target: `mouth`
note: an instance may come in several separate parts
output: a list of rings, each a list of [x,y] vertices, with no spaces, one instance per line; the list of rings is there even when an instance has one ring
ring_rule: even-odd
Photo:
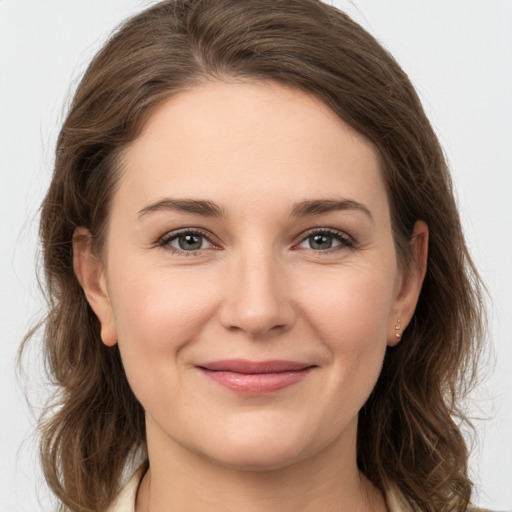
[[[256,362],[252,361],[236,359],[210,362],[196,366],[205,376],[220,385],[238,393],[252,395],[261,395],[275,392],[298,383],[304,379],[316,366],[301,362],[278,360]]]

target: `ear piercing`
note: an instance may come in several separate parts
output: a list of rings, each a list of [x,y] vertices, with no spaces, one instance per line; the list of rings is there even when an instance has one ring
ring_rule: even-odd
[[[395,326],[395,336],[397,340],[400,340],[402,335],[401,328],[401,320],[397,318],[397,322]]]

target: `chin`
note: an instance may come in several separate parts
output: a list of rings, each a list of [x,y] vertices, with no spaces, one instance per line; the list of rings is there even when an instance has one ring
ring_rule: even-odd
[[[290,426],[279,426],[274,424],[272,428],[268,426],[261,428],[247,428],[231,433],[227,432],[222,439],[210,439],[208,446],[204,445],[199,451],[217,464],[227,468],[236,469],[242,471],[266,471],[279,470],[312,456],[319,448],[315,439],[310,439],[299,432],[294,432]]]
[[[240,471],[255,472],[276,471],[290,466],[308,457],[296,448],[287,450],[286,447],[279,446],[279,450],[274,450],[274,442],[270,445],[245,445],[241,446],[238,444],[219,453],[218,452],[208,454],[210,459],[219,466]]]

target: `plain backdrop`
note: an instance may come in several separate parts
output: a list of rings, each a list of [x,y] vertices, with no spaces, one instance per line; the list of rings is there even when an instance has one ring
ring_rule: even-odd
[[[512,509],[512,237],[512,0],[357,0],[352,2],[341,0],[332,3],[349,13],[384,44],[402,65],[415,85],[450,160],[465,229],[474,258],[488,287],[493,304],[490,316],[490,336],[494,351],[487,382],[473,397],[471,408],[479,436],[471,460],[472,475],[477,485],[476,502],[498,510]],[[15,379],[15,360],[19,342],[44,305],[38,291],[35,262],[38,249],[37,212],[51,174],[54,144],[70,95],[89,60],[119,21],[155,2],[137,0],[0,0],[0,405],[0,510],[19,512],[50,510],[49,496],[38,465],[37,444],[33,431],[36,417],[49,391],[40,381],[41,367],[36,344],[30,351],[25,376]],[[33,400],[33,409],[27,408],[25,394]]]

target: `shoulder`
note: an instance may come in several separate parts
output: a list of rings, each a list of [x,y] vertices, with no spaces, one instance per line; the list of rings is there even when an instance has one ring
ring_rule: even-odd
[[[469,507],[467,510],[467,512],[494,512],[489,509],[487,509],[476,507]],[[496,512],[498,512],[497,510]]]
[[[140,483],[143,475],[143,468],[141,467],[135,472],[123,487],[110,506],[107,512],[134,512],[137,492]]]
[[[503,511],[493,511],[489,509],[483,508],[478,507],[470,505],[467,510],[467,512],[512,512],[512,508],[511,510]]]
[[[392,512],[413,512],[413,509],[397,487],[396,486],[392,486],[386,490],[385,495],[389,511]],[[467,512],[494,512],[491,510],[473,506],[470,505],[467,510]],[[501,511],[504,512],[512,512],[512,510],[507,511]]]

